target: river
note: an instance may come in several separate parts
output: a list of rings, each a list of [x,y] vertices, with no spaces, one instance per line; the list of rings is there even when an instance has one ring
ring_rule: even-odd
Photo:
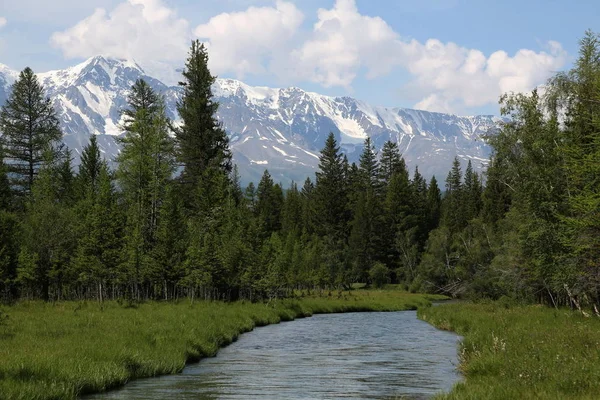
[[[201,399],[327,399],[342,398],[365,399],[426,399],[441,391],[448,391],[461,377],[456,371],[458,335],[438,330],[426,323],[417,319],[415,310],[389,313],[372,312],[365,313],[325,314],[255,329],[242,335],[236,342],[220,350],[217,356],[186,367],[181,374],[136,380],[115,391],[89,397],[85,399]]]

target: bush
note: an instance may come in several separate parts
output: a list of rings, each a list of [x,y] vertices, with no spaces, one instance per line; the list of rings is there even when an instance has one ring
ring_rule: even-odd
[[[381,288],[390,282],[390,272],[388,268],[383,264],[378,262],[374,264],[374,266],[370,269],[369,274],[371,280],[373,284],[376,288]]]
[[[417,293],[421,291],[423,285],[423,281],[421,277],[419,276],[417,276],[412,282],[408,288],[409,292],[413,293]]]

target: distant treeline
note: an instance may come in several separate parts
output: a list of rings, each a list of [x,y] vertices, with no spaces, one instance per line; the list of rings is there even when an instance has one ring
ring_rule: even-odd
[[[218,104],[212,100],[211,85],[215,79],[207,68],[207,50],[198,42],[193,42],[182,77],[183,96],[177,107],[182,123],[175,126],[166,118],[163,99],[141,79],[132,88],[124,114],[122,149],[113,172],[103,160],[94,136],[83,151],[78,169],[75,173],[70,152],[59,144],[62,136],[56,114],[32,70],[22,71],[0,116],[3,159],[0,188],[0,296],[7,301],[23,298],[62,299],[172,299],[183,296],[226,299],[247,298],[252,300],[286,296],[297,290],[343,289],[359,281],[378,286],[391,282],[405,284],[409,290],[495,298],[507,296],[553,304],[596,305],[600,296],[600,46],[598,36],[588,31],[581,42],[580,55],[572,71],[558,74],[548,82],[542,97],[537,92],[502,96],[502,114],[510,118],[499,133],[487,138],[494,151],[484,180],[469,164],[464,172],[456,158],[446,178],[443,196],[435,177],[427,183],[417,168],[410,174],[395,142],[387,142],[379,155],[368,138],[358,164],[349,164],[331,133],[322,149],[316,178],[284,189],[265,171],[260,183],[242,188],[231,156],[227,135],[215,117]]]

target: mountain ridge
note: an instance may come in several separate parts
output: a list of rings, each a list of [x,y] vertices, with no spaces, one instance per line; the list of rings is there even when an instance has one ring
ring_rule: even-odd
[[[452,159],[457,156],[465,161],[471,158],[476,169],[484,169],[491,152],[481,137],[499,126],[501,118],[487,115],[462,116],[402,108],[375,106],[348,96],[333,97],[303,90],[297,87],[275,88],[248,85],[238,80],[218,77],[213,86],[214,99],[220,103],[217,116],[228,133],[234,158],[239,167],[244,182],[257,181],[266,167],[279,182],[302,181],[308,176],[313,177],[318,163],[318,154],[329,132],[333,132],[351,161],[357,161],[365,137],[370,136],[378,150],[387,139],[397,142],[410,168],[418,164],[421,172],[426,176],[437,175],[439,179],[449,168]],[[104,157],[112,160],[120,150],[115,140],[121,133],[121,110],[127,106],[127,94],[136,79],[143,78],[158,92],[164,96],[168,116],[177,123],[176,105],[183,91],[177,86],[169,86],[149,75],[135,61],[96,56],[71,67],[37,74],[54,104],[64,132],[64,142],[78,154],[86,143],[91,133],[97,135]],[[0,105],[7,98],[10,86],[19,74],[0,64]]]

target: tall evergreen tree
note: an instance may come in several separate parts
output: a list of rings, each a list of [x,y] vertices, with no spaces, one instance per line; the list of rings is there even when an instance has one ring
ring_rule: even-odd
[[[450,171],[448,174],[446,181],[446,190],[444,198],[443,221],[444,225],[453,233],[458,231],[464,227],[466,223],[465,213],[464,213],[462,171],[459,159],[455,157]]]
[[[135,296],[139,296],[139,285],[144,278],[144,274],[152,265],[151,249],[156,239],[160,209],[165,196],[165,188],[174,170],[173,143],[168,134],[169,121],[166,117],[163,100],[142,80],[138,80],[133,86],[129,98],[129,107],[125,112],[125,136],[121,139],[122,150],[118,157],[119,165],[117,172],[119,184],[123,191],[127,207],[127,225],[125,241],[126,245],[123,258],[122,270],[123,276],[134,280],[131,293]]]
[[[19,75],[19,77],[13,85],[11,93],[0,113],[0,129],[3,133],[4,153],[9,173],[10,185],[18,195],[29,197],[33,183],[45,161],[45,152],[52,149],[61,138],[62,134],[59,128],[59,122],[50,99],[45,96],[44,89],[31,69],[26,67]]]
[[[32,188],[32,195],[26,204],[26,210],[24,219],[22,223],[22,242],[19,260],[18,279],[31,297],[40,297],[45,300],[49,300],[51,296],[58,300],[63,299],[65,286],[68,281],[68,270],[75,247],[76,241],[76,223],[74,211],[62,201],[59,190],[61,180],[60,161],[54,160],[53,162],[47,161],[39,172],[39,176]],[[48,154],[50,161],[52,156]]]
[[[408,175],[406,164],[400,153],[397,143],[390,141],[384,143],[381,154],[380,163],[380,174],[381,180],[387,184],[389,183],[394,173],[405,173]]]
[[[427,197],[427,206],[429,218],[428,232],[438,227],[440,221],[441,205],[442,200],[441,196],[441,192],[437,183],[437,179],[433,176],[430,181],[428,188]]]
[[[347,189],[345,179],[343,160],[340,150],[333,133],[329,133],[325,146],[321,152],[319,164],[319,170],[316,174],[315,201],[315,208],[316,216],[320,222],[318,228],[321,235],[329,237],[341,246],[346,238],[347,210]]]
[[[257,189],[257,201],[256,210],[259,221],[265,237],[269,237],[272,233],[280,230],[283,205],[283,193],[280,186],[274,183],[272,178],[267,169],[265,170]]]
[[[356,195],[356,200],[352,208],[353,218],[350,224],[351,230],[349,241],[350,248],[353,258],[353,280],[368,281],[368,272],[376,260],[383,257],[382,238],[382,222],[380,190],[381,189],[379,164],[375,150],[369,137],[365,141],[363,151],[360,157],[359,174],[360,179],[358,187],[354,188]]]
[[[99,149],[96,136],[92,135],[88,144],[83,149],[81,154],[79,168],[77,176],[78,196],[83,198],[89,191],[93,194],[97,192],[101,170],[103,165],[100,149]]]
[[[215,116],[219,105],[218,102],[214,101],[211,87],[217,77],[210,74],[208,67],[208,54],[205,45],[196,40],[192,43],[183,74],[183,80],[180,84],[183,89],[183,96],[176,106],[182,122],[180,127],[174,128],[178,151],[178,160],[183,167],[180,178],[183,188],[184,196],[189,202],[197,193],[196,187],[201,184],[207,169],[213,169],[227,175],[232,168],[228,136]]]
[[[472,219],[478,217],[482,207],[482,196],[483,188],[479,176],[473,169],[471,161],[469,160],[465,173],[464,182],[464,196],[462,200],[463,204],[464,217],[466,221],[470,221]]]

